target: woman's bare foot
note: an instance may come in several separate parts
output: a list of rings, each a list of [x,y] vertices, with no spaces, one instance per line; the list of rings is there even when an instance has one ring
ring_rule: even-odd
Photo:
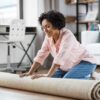
[[[92,77],[92,79],[96,80],[100,80],[100,73],[98,72],[93,72]]]

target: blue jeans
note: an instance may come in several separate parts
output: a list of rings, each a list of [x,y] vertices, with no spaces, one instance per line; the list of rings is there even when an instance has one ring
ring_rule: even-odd
[[[90,79],[91,77],[91,75],[96,68],[96,64],[93,64],[89,62],[85,61],[81,61],[80,63],[72,68],[67,72],[63,71],[59,68],[54,74],[52,77],[55,78],[68,78],[81,79]]]

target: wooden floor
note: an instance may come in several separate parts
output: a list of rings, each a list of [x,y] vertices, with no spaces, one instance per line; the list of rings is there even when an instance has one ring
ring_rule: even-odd
[[[62,97],[61,97],[50,95],[37,93],[27,92],[28,91],[17,90],[6,88],[4,88],[0,87],[0,100],[77,100],[75,99],[70,99]]]

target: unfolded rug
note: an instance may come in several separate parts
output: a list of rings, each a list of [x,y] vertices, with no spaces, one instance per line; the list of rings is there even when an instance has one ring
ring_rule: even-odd
[[[44,78],[44,77],[36,79],[33,80],[29,77],[20,78],[19,75],[8,73],[0,72],[0,87],[6,87],[11,88],[24,90],[36,92],[49,94],[54,95],[61,96],[69,98],[79,99],[86,100],[100,100],[100,81],[92,80],[86,80],[72,79],[68,79],[52,78]]]

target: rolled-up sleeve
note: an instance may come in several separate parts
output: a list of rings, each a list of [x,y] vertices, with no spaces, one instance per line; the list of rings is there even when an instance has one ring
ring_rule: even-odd
[[[38,52],[35,58],[34,57],[34,61],[35,61],[41,64],[42,66],[45,60],[49,54],[50,53],[49,46],[49,42],[46,36],[45,38],[41,48]]]
[[[63,36],[60,46],[59,52],[58,53],[54,59],[53,64],[58,64],[62,66],[64,65],[66,61],[69,61],[70,55],[71,50],[74,44],[74,39],[75,39],[71,33],[66,34],[66,32]],[[69,32],[70,32],[70,31],[69,30]]]

